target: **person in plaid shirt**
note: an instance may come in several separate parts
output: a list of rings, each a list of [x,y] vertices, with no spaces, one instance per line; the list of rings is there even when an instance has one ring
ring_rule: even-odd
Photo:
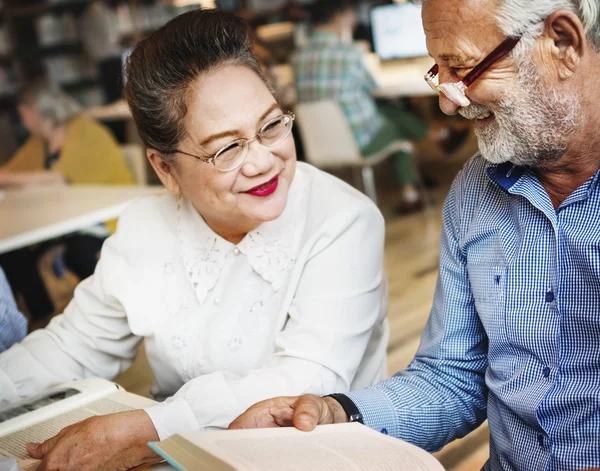
[[[356,24],[355,0],[317,0],[311,7],[311,20],[313,24],[313,33],[307,46],[296,53],[293,62],[298,98],[299,103],[319,101],[333,98],[339,102],[350,125],[362,155],[369,155],[380,151],[396,140],[421,140],[428,136],[428,126],[414,115],[401,110],[389,103],[376,103],[371,93],[378,86],[364,64],[364,48],[350,40]],[[403,203],[398,209],[403,212],[420,208],[421,203],[415,184],[417,178],[410,155],[404,152],[398,152],[393,155],[397,180],[402,189]],[[453,137],[451,146],[456,147],[461,143]],[[447,146],[446,151],[454,150]]]

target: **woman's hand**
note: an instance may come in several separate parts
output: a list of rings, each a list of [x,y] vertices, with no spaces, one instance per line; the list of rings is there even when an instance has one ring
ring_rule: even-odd
[[[320,397],[312,395],[304,395],[299,397],[279,397],[260,402],[252,406],[244,413],[231,423],[228,429],[265,428],[293,426],[304,431],[312,431],[317,425],[349,422],[348,418],[342,407],[335,399],[328,397]]]
[[[144,410],[137,410],[90,418],[65,428],[54,437],[40,444],[27,443],[27,451],[34,458],[43,459],[37,471],[84,471],[101,469],[106,470],[123,471],[145,463],[158,462],[162,460],[147,446],[147,442],[159,439],[153,424]]]

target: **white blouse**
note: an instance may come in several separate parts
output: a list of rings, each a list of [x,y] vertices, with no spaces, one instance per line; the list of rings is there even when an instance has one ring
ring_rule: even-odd
[[[384,222],[379,210],[369,199],[339,179],[299,162],[286,207],[279,219],[260,225],[235,246],[214,233],[188,201],[180,201],[168,194],[144,198],[131,205],[120,218],[116,234],[106,241],[94,275],[78,285],[72,303],[44,329],[38,330],[0,356],[0,399],[11,401],[31,395],[56,383],[90,377],[114,378],[130,366],[143,339],[155,380],[150,393],[163,402],[147,409],[161,439],[191,430],[227,427],[230,422],[252,404],[270,397],[311,393],[320,395],[363,388],[386,377],[386,350],[388,339],[386,282],[383,264]]]

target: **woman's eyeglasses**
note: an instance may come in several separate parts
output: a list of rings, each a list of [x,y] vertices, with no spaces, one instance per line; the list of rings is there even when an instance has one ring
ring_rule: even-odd
[[[281,115],[268,121],[260,128],[255,136],[249,139],[240,138],[228,143],[212,156],[208,157],[202,157],[179,150],[175,150],[175,152],[190,156],[207,163],[212,163],[220,172],[228,172],[239,168],[244,162],[247,157],[250,143],[256,140],[266,147],[273,147],[280,143],[287,138],[291,131],[295,117],[294,113],[286,112]]]
[[[466,95],[466,89],[473,83],[496,62],[510,53],[521,39],[520,38],[508,38],[504,41],[467,74],[460,82],[439,84],[439,67],[437,63],[428,71],[424,78],[429,85],[438,95],[443,94],[454,103],[462,108],[470,105],[470,101]]]

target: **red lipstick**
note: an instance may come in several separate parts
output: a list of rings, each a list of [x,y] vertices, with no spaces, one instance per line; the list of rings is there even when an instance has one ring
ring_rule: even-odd
[[[254,196],[261,197],[265,197],[270,195],[275,192],[278,186],[278,182],[279,174],[266,183],[262,184],[251,189],[245,192],[246,193]]]

